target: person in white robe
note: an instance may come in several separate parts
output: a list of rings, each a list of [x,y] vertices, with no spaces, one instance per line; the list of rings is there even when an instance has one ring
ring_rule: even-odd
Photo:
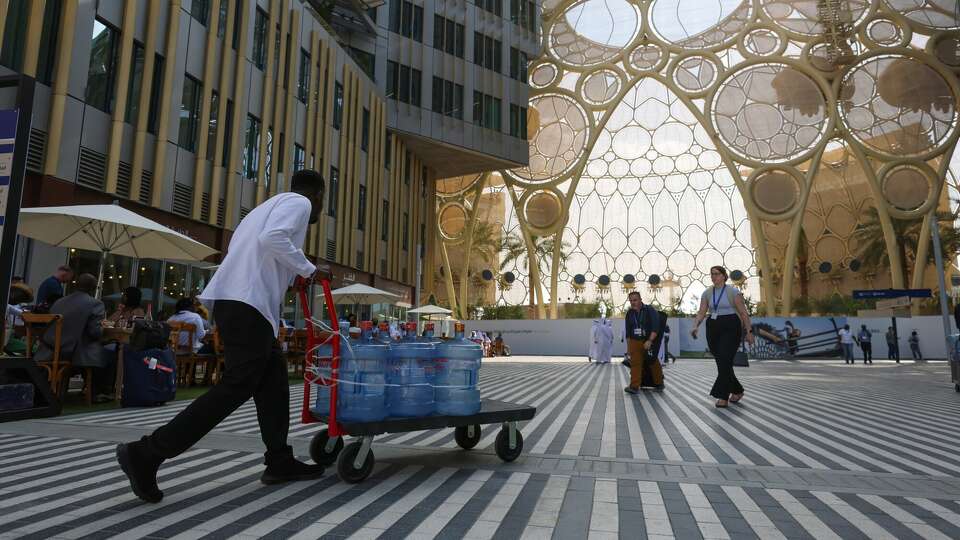
[[[589,339],[588,362],[591,362],[597,359],[598,355],[599,339],[599,328],[601,324],[601,320],[594,320],[591,327]]]
[[[611,360],[612,354],[614,334],[611,322],[604,317],[597,326],[597,347],[595,360],[600,364],[609,364]]]

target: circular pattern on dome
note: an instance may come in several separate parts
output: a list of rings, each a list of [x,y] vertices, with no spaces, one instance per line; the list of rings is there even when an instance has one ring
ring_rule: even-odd
[[[839,96],[842,118],[854,139],[868,149],[889,157],[910,156],[930,156],[941,150],[955,132],[957,120],[956,98],[950,84],[939,72],[911,56],[899,55],[877,55],[861,61],[847,72],[841,82]]]
[[[675,62],[672,69],[672,79],[680,88],[693,94],[698,94],[706,91],[718,80],[720,73],[720,63],[713,57],[697,54],[692,56],[682,57]]]
[[[777,220],[785,219],[795,212],[790,212],[796,209],[800,201],[802,186],[802,178],[789,169],[777,168],[770,168],[765,170],[758,170],[752,175],[748,182],[749,193],[756,206],[766,214]]]
[[[933,55],[941,62],[955,70],[960,69],[960,33],[952,33],[939,36],[931,41],[930,49]]]
[[[589,103],[593,105],[602,105],[607,103],[616,97],[621,87],[621,79],[619,75],[612,70],[606,69],[589,74],[583,81],[580,93],[585,99]]]
[[[659,45],[652,43],[638,45],[630,55],[630,66],[640,71],[652,71],[657,69],[667,60],[668,56]]]
[[[468,216],[467,210],[463,205],[454,202],[444,205],[438,214],[438,223],[441,234],[448,240],[456,240],[463,236]]]
[[[767,57],[782,54],[788,44],[786,37],[781,30],[771,25],[754,25],[738,39],[738,47],[741,53],[747,57]]]
[[[829,124],[827,99],[816,81],[792,66],[782,63],[760,63],[741,68],[723,80],[712,102],[712,119],[721,139],[730,151],[743,159],[759,163],[780,163],[805,159],[815,151]]]
[[[651,141],[651,137],[648,131],[636,125],[630,125],[614,133],[611,146],[616,155],[624,159],[630,160],[634,160],[641,157],[650,149]]]
[[[544,62],[532,68],[529,75],[531,86],[542,88],[551,85],[557,78],[559,74],[559,70],[553,63]]]
[[[687,49],[707,49],[723,45],[735,38],[749,23],[752,12],[752,2],[743,0],[714,0],[710,2],[691,2],[687,0],[654,0],[649,11],[649,20],[654,32],[665,42]]]
[[[762,10],[772,23],[781,27],[790,32],[800,36],[818,36],[824,34],[824,28],[820,21],[818,10],[819,0],[761,0]],[[849,12],[848,20],[854,27],[867,14],[871,6],[872,0],[845,0],[843,4]]]
[[[881,185],[884,198],[893,210],[903,213],[916,215],[926,211],[934,192],[935,186],[931,177],[922,165],[902,161],[889,164],[881,173]]]
[[[947,30],[960,28],[960,15],[957,11],[956,0],[885,0],[891,9],[903,15],[913,23],[924,29],[931,30]]]
[[[549,49],[556,59],[563,64],[582,67],[597,65],[611,60],[619,55],[623,47],[633,40],[638,30],[639,22],[636,10],[627,0],[585,0],[568,8],[562,17],[558,17],[549,31]]]
[[[896,20],[886,16],[875,16],[867,20],[860,32],[860,37],[866,44],[872,48],[905,46],[909,43],[910,35]]]
[[[560,219],[562,210],[562,203],[558,195],[552,191],[548,191],[544,190],[533,193],[526,201],[524,212],[527,222],[533,227],[539,230],[545,230],[550,229],[556,225]]]
[[[818,39],[810,42],[805,45],[801,57],[804,62],[825,75],[829,77],[836,75],[839,71],[840,66],[836,65],[830,58],[830,48],[825,41]]]
[[[530,107],[539,113],[539,128],[530,140],[529,149],[529,166],[513,169],[513,173],[524,179],[532,181],[541,181],[551,179],[566,172],[582,154],[586,144],[588,121],[586,114],[571,98],[557,94],[550,94],[531,98]]]

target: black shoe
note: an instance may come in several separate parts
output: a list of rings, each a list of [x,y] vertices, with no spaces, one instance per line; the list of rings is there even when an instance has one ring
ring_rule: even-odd
[[[639,390],[630,386],[624,387],[624,391],[630,394],[638,394]]]
[[[159,503],[163,497],[163,492],[158,488],[156,477],[159,467],[163,460],[155,457],[148,453],[142,440],[137,442],[116,445],[116,456],[121,468],[128,478],[133,492],[143,501],[151,503]]]
[[[665,386],[664,384],[660,384],[653,387],[653,390],[657,392],[663,392],[665,388]]]
[[[631,368],[631,364],[629,360],[625,359],[621,362],[625,367],[630,368]]]
[[[321,478],[324,472],[324,467],[320,465],[312,465],[301,462],[291,456],[287,459],[273,463],[267,465],[266,469],[260,479],[263,484],[271,485],[294,481],[303,481]]]

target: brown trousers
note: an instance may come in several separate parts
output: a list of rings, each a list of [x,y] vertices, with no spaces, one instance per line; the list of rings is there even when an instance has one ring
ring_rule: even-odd
[[[632,339],[627,339],[627,346],[630,357],[631,373],[630,386],[635,389],[644,386],[660,386],[663,382],[663,377],[662,368],[659,362],[656,358],[651,358],[649,353],[644,347],[644,342]]]

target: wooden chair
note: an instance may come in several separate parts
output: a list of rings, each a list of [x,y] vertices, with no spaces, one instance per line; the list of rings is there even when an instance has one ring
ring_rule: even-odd
[[[60,357],[61,351],[63,321],[61,315],[55,314],[35,314],[24,312],[22,316],[26,329],[26,358],[33,359],[34,340],[40,340],[50,326],[54,326],[54,336],[53,353],[50,361],[36,362],[39,366],[45,370],[49,383],[54,394],[61,398],[61,380],[65,373],[70,373],[70,362],[62,362]],[[87,376],[88,381],[92,378]]]
[[[295,375],[303,375],[305,368],[305,358],[307,347],[307,333],[306,329],[298,329],[293,332],[292,341],[290,347],[290,357],[292,360]]]
[[[175,356],[177,384],[186,387],[190,387],[193,383],[195,379],[195,372],[197,359],[193,347],[195,334],[197,329],[194,324],[179,322],[168,322],[170,329],[170,347],[174,352]],[[182,335],[187,335],[187,346],[180,345]]]
[[[219,334],[219,330],[215,328],[213,332],[213,340],[215,355],[215,361],[212,376],[212,382],[215,384],[219,383],[225,368],[225,361],[224,346]]]

